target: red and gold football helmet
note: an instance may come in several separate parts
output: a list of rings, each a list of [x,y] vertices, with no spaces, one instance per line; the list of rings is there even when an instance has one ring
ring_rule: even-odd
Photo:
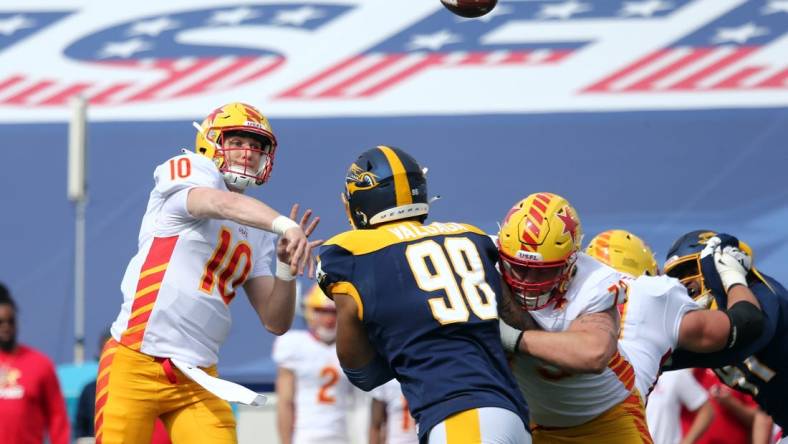
[[[599,234],[591,240],[585,251],[589,255],[610,266],[618,271],[629,274],[635,277],[645,274],[651,276],[655,276],[659,273],[658,266],[651,248],[640,238],[626,230],[614,229]]]
[[[498,243],[502,275],[521,307],[526,310],[538,310],[559,299],[566,291],[574,271],[575,262],[582,240],[582,230],[579,218],[576,212],[566,199],[555,194],[543,192],[530,195],[516,204],[509,212],[504,220],[499,232]]]
[[[268,180],[273,166],[277,142],[267,118],[253,106],[238,102],[234,102],[217,108],[200,125],[194,124],[198,131],[195,144],[195,151],[213,160],[223,175],[227,185],[236,188],[242,189],[250,185],[260,185]],[[260,143],[261,147],[259,151],[261,158],[258,168],[253,168],[245,163],[239,164],[232,164],[229,159],[229,152],[237,150],[252,150],[248,147],[226,147],[223,139],[236,134],[257,139]]]

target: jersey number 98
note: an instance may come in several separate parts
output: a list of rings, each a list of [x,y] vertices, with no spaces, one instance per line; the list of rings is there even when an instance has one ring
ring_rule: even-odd
[[[435,319],[442,325],[460,322],[467,322],[469,318],[469,308],[478,318],[485,320],[498,318],[494,291],[485,279],[485,272],[481,258],[475,245],[470,239],[461,237],[445,239],[442,246],[432,239],[407,246],[406,256],[418,287],[427,292],[442,291],[445,295],[428,299],[428,303]],[[460,278],[459,284],[456,275]]]

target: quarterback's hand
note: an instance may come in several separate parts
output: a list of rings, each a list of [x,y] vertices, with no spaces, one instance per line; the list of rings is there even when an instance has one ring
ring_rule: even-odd
[[[316,217],[310,221],[312,214],[312,209],[307,209],[301,218],[299,226],[288,229],[279,239],[277,246],[277,257],[279,261],[290,265],[290,273],[293,275],[303,275],[304,268],[308,266],[308,274],[310,278],[314,275],[314,262],[311,255],[312,250],[321,244],[323,240],[316,240],[311,242],[307,239],[318,225],[320,218]],[[297,220],[299,208],[299,204],[294,204],[289,215],[290,219]]]

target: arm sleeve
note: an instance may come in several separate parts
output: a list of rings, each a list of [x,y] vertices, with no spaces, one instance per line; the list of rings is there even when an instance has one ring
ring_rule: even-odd
[[[686,369],[684,370],[679,370],[679,375],[677,375],[676,386],[677,393],[682,404],[690,411],[695,411],[701,407],[708,399],[708,394],[704,388],[699,384],[692,374],[691,370]]]
[[[47,360],[45,363],[46,367],[42,379],[42,398],[44,415],[51,444],[68,444],[70,439],[70,428],[65,406],[65,402],[61,392],[58,380],[54,370],[52,363]]]
[[[665,312],[663,329],[670,339],[674,351],[678,344],[681,322],[685,314],[691,311],[701,309],[687,293],[686,290],[677,280],[663,276],[657,278],[663,280],[660,284],[665,286],[664,296],[665,300]]]
[[[727,349],[711,353],[695,353],[680,349],[674,352],[668,365],[667,369],[674,369],[698,367],[703,368],[715,368],[738,363],[759,351],[771,341],[776,331],[780,310],[778,296],[768,289],[764,284],[759,283],[750,287],[759,302],[764,315],[764,328],[760,337],[754,343],[740,349]]]

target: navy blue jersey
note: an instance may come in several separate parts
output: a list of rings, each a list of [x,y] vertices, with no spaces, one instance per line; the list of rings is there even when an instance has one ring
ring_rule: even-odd
[[[499,337],[496,297],[501,294],[500,278],[495,266],[498,254],[491,239],[475,227],[456,223],[434,223],[427,225],[407,221],[387,225],[374,229],[345,232],[326,242],[319,254],[319,283],[326,294],[339,293],[352,295],[359,305],[359,316],[367,331],[369,340],[391,367],[400,383],[422,437],[433,427],[453,413],[479,407],[499,407],[518,413],[527,425],[527,407],[509,369]]]
[[[773,420],[784,429],[788,428],[788,350],[788,291],[779,283],[770,277],[760,274],[763,279],[751,284],[750,288],[760,302],[765,318],[764,331],[757,341],[747,348],[734,352],[727,350],[706,354],[688,352],[683,350],[678,350],[673,353],[670,369],[693,367],[714,368],[721,381],[733,388],[751,395],[765,412],[772,416]]]

